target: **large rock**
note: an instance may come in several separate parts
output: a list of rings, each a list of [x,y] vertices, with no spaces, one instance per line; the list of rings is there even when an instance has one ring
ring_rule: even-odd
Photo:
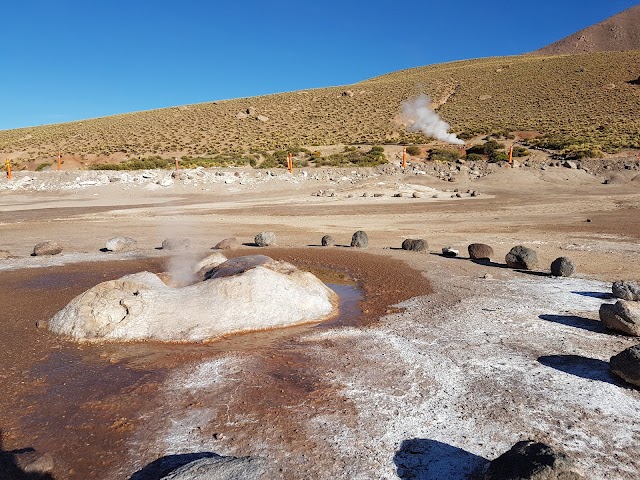
[[[333,246],[335,245],[335,241],[332,236],[328,235],[326,235],[322,237],[321,241],[321,245],[326,247],[329,246]]]
[[[47,323],[51,331],[68,336],[75,340],[88,342],[150,340],[177,342],[210,340],[230,333],[257,330],[321,321],[334,315],[337,302],[336,294],[310,273],[301,271],[287,262],[278,262],[262,255],[257,261],[233,259],[214,268],[208,280],[179,288],[167,286],[155,273],[142,272],[99,284],[74,299]]]
[[[484,475],[484,480],[581,480],[585,478],[583,472],[565,455],[555,451],[550,447],[542,443],[527,440],[518,442],[508,451],[501,455],[490,463]]]
[[[610,369],[613,373],[627,382],[637,387],[640,387],[640,345],[636,345],[626,349],[617,355],[611,357],[609,365]]]
[[[63,249],[60,245],[54,242],[50,241],[46,241],[35,245],[33,251],[33,255],[35,256],[52,255],[56,255],[61,253]]]
[[[402,249],[404,250],[415,251],[420,252],[428,250],[428,244],[426,240],[422,239],[405,239],[402,244]]]
[[[550,267],[551,273],[554,276],[570,277],[575,273],[576,269],[575,264],[570,258],[566,257],[559,257],[552,262]]]
[[[107,241],[105,245],[105,250],[113,252],[123,251],[127,251],[136,248],[138,242],[134,239],[129,237],[114,237]]]
[[[190,240],[187,238],[166,238],[162,243],[162,250],[168,250],[172,251],[177,250],[185,250],[189,248],[190,244]]]
[[[351,247],[362,248],[367,248],[368,246],[368,236],[366,232],[359,230],[361,231],[357,231],[352,235],[351,246]]]
[[[234,237],[233,237],[222,240],[214,247],[214,249],[221,250],[234,250],[239,248],[242,246],[241,242]]]
[[[633,301],[640,301],[640,284],[636,282],[630,281],[615,281],[612,286],[612,291],[614,296],[621,299]]]
[[[640,303],[619,300],[614,304],[602,304],[599,311],[599,316],[601,321],[606,328],[630,335],[635,336],[640,336]]]
[[[470,259],[477,260],[481,260],[488,261],[494,258],[494,252],[491,246],[485,244],[479,243],[473,243],[468,246],[468,251]]]
[[[260,247],[264,247],[268,246],[275,245],[277,240],[276,238],[276,234],[272,232],[259,232],[255,237],[254,241],[256,245]]]
[[[514,246],[505,257],[505,261],[508,266],[515,269],[534,270],[538,265],[537,253],[532,249],[522,246]]]
[[[193,268],[193,273],[201,279],[205,278],[206,273],[218,266],[227,261],[227,257],[218,251],[207,256],[198,262]]]
[[[263,458],[222,456],[209,452],[193,454],[172,455],[158,459],[132,475],[130,480],[255,480],[265,480],[273,478],[279,478],[279,474],[274,476],[273,468]]]

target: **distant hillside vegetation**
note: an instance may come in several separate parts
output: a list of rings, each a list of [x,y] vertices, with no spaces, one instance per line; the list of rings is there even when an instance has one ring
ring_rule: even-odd
[[[605,51],[617,51],[640,50],[640,4],[624,11],[601,22],[579,31],[533,53],[537,55],[554,55],[587,53]]]
[[[78,154],[89,163],[106,158],[121,159],[153,155],[207,155],[281,149],[293,146],[305,146],[345,144],[420,143],[428,141],[420,135],[408,135],[396,121],[402,101],[423,91],[431,96],[440,115],[464,138],[499,131],[534,131],[596,144],[608,152],[621,147],[640,147],[640,51],[544,57],[536,56],[501,57],[456,62],[409,69],[388,74],[352,85],[184,106],[39,127],[0,131],[0,151],[24,162],[53,160],[60,148],[65,155]]]

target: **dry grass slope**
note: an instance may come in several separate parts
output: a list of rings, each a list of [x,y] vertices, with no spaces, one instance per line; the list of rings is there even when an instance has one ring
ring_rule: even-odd
[[[432,96],[441,116],[452,125],[452,131],[468,135],[498,131],[534,130],[542,133],[568,136],[597,144],[608,150],[623,147],[640,147],[640,85],[632,82],[640,77],[640,51],[545,57],[534,56],[500,57],[456,62],[416,68],[395,72],[345,87],[328,88],[222,101],[105,117],[77,122],[11,130],[0,131],[0,152],[7,154],[22,152],[20,159],[26,161],[54,159],[59,148],[66,154],[82,155],[91,161],[119,153],[122,158],[157,154],[208,155],[220,152],[243,152],[312,145],[403,143],[427,141],[419,135],[408,135],[396,121],[401,102],[413,95],[424,92]],[[238,114],[250,108],[255,108],[247,118],[238,118]]]

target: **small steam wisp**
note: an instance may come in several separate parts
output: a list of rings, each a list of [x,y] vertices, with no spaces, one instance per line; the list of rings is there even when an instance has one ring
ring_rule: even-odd
[[[430,137],[453,144],[461,145],[465,143],[449,131],[450,125],[441,119],[437,113],[430,107],[431,101],[430,97],[424,94],[402,102],[401,110],[402,108],[401,117],[403,122],[407,127],[410,132],[421,132]]]

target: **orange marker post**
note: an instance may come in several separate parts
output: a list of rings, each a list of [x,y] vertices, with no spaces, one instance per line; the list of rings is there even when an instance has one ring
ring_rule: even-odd
[[[509,152],[508,161],[510,165],[512,165],[513,149],[513,144],[510,148]]]
[[[403,147],[402,162],[402,168],[406,168],[406,147]]]
[[[61,169],[61,152],[60,150],[57,159],[57,170],[60,171]]]
[[[6,159],[6,163],[7,177],[9,180],[13,179],[11,168],[11,163],[10,159]]]
[[[289,173],[293,173],[293,155],[294,154],[290,153],[288,155],[288,167]]]

